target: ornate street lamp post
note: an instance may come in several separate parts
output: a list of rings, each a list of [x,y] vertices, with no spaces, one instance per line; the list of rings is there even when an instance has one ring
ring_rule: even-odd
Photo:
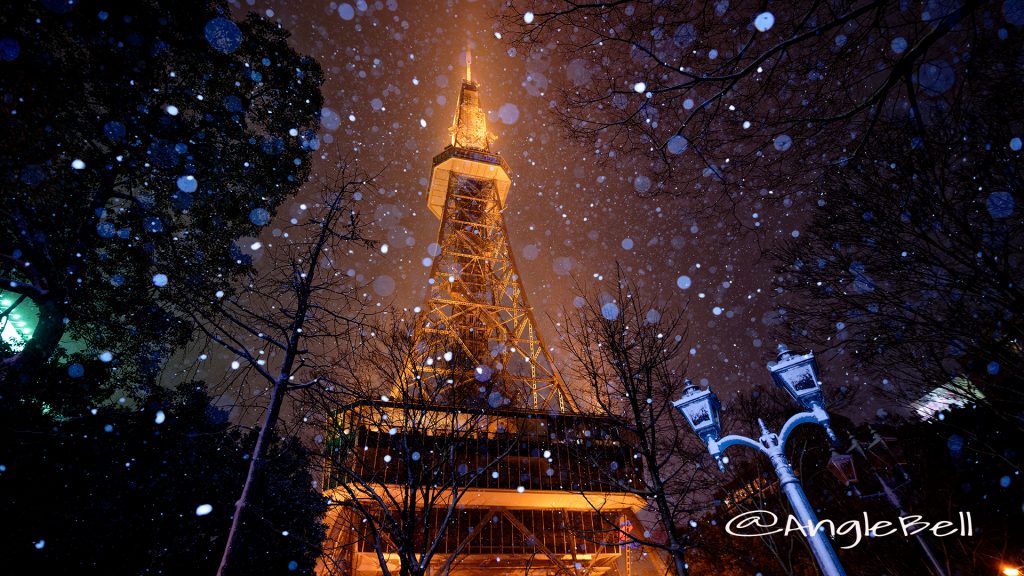
[[[832,441],[836,443],[836,437],[829,424],[829,416],[825,410],[818,369],[813,353],[796,354],[781,346],[777,361],[768,364],[768,369],[776,385],[786,390],[805,410],[791,417],[783,426],[779,434],[769,431],[762,420],[758,419],[762,434],[757,441],[738,435],[730,435],[720,438],[721,428],[719,417],[720,403],[716,395],[708,389],[701,390],[687,379],[683,397],[673,403],[694,431],[706,444],[710,453],[718,463],[720,470],[724,471],[723,452],[731,446],[740,445],[758,450],[769,458],[779,479],[781,487],[789,502],[824,576],[846,576],[825,531],[816,529],[818,520],[785,454],[785,444],[792,431],[801,424],[811,423],[823,426]]]

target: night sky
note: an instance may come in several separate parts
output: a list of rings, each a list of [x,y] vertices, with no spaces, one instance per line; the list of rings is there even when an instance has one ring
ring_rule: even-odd
[[[0,333],[0,488],[0,515],[16,528],[0,547],[4,567],[36,566],[39,573],[213,573],[311,573],[320,557],[344,572],[433,572],[544,571],[534,558],[583,574],[645,573],[627,558],[670,553],[676,573],[803,573],[814,570],[792,524],[830,520],[840,558],[856,573],[919,574],[925,558],[915,548],[933,539],[949,573],[1024,571],[1022,461],[1024,310],[1022,183],[1024,0],[835,3],[625,2],[552,16],[534,0],[235,0],[173,4],[38,0],[4,7],[0,22],[0,110],[7,119],[0,172],[6,179]],[[502,213],[532,316],[583,416],[550,418],[562,396],[523,419],[505,375],[551,384],[531,333],[495,343],[479,337],[484,309],[503,318],[518,305],[466,306],[494,290],[479,281],[495,258],[476,249],[496,236],[491,217],[467,223],[482,197],[466,193],[448,213],[469,251],[438,258],[439,222],[426,205],[434,157],[446,150],[469,51],[493,150],[509,163],[512,182]],[[782,369],[798,403],[774,388],[767,367],[787,329],[795,352],[813,342],[835,431],[800,425],[824,419],[805,363]],[[451,288],[444,307],[417,335],[434,334],[426,347],[403,336],[426,301],[432,264]],[[720,408],[706,392],[677,388],[665,387],[665,368],[676,369],[672,338],[684,341],[685,377],[719,395]],[[604,347],[584,382],[559,334],[570,325],[577,355]],[[930,522],[934,536],[881,538],[904,517]],[[644,308],[607,307],[621,275]],[[978,534],[938,534],[963,512],[977,519]],[[739,450],[719,433],[760,436],[763,455]],[[450,347],[451,317],[468,318],[464,355]],[[949,393],[916,414],[906,404],[931,389]],[[728,529],[777,529],[754,541]],[[849,522],[866,546],[851,551]],[[686,332],[667,332],[682,310]],[[366,227],[348,220],[350,200]]]
[[[560,351],[555,324],[562,308],[574,306],[573,277],[586,284],[614,274],[616,262],[644,290],[642,296],[689,307],[690,377],[723,393],[770,382],[764,364],[776,354],[772,330],[780,303],[773,298],[770,263],[760,257],[762,247],[778,238],[797,236],[802,220],[799,209],[790,214],[788,201],[773,213],[758,204],[743,208],[766,224],[753,233],[738,233],[735,224],[694,212],[694,197],[644,196],[654,176],[633,164],[626,169],[598,166],[588,150],[568,140],[550,113],[557,87],[587,80],[585,68],[556,60],[543,50],[523,55],[496,35],[498,2],[266,2],[236,3],[236,17],[253,10],[290,29],[295,49],[319,59],[325,73],[320,156],[313,171],[324,174],[342,157],[356,158],[361,168],[372,173],[383,169],[377,193],[360,201],[360,210],[374,222],[370,232],[388,251],[360,255],[351,265],[372,301],[410,309],[424,302],[428,268],[422,263],[437,235],[438,221],[426,210],[425,199],[432,159],[447,143],[468,43],[473,51],[473,78],[480,83],[482,103],[488,113],[490,131],[499,137],[493,146],[512,166],[513,185],[505,214],[519,268],[542,331],[563,373],[569,374],[568,358]],[[855,386],[864,380],[844,373],[841,359],[823,362],[826,386]],[[309,185],[305,194],[282,206],[278,218],[292,218],[317,189]],[[873,417],[880,402],[873,399],[845,412],[856,419]],[[272,224],[265,240],[273,242]]]

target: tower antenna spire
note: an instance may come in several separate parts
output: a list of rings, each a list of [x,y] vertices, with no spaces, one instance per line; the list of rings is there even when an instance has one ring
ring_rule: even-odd
[[[471,55],[471,49],[467,43],[466,52],[466,79],[468,82],[472,82],[471,73],[471,64],[472,60]]]

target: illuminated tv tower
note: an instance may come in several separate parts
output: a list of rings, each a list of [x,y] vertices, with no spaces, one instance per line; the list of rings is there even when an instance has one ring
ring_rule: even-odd
[[[426,574],[589,575],[642,573],[641,564],[631,570],[630,554],[637,554],[620,538],[639,521],[634,513],[645,505],[645,500],[621,488],[633,482],[632,452],[600,418],[581,414],[542,340],[514,260],[503,215],[511,183],[510,168],[493,150],[468,51],[449,143],[434,159],[427,198],[428,209],[441,221],[428,279],[429,293],[414,328],[408,368],[390,399],[365,401],[338,417],[343,438],[336,442],[336,455],[347,472],[324,481],[327,495],[340,504],[327,521],[329,528],[325,550],[335,550],[317,567],[320,574],[380,575],[382,561],[397,574],[399,542],[378,536],[390,511],[382,511],[383,494],[409,496],[409,488],[399,485],[413,473],[446,479],[461,472],[471,479],[452,483],[452,492],[460,491],[457,507],[420,513],[423,529],[414,538],[433,543],[436,553]],[[446,455],[428,467],[420,457],[401,465],[393,457],[408,446],[428,446]],[[580,450],[605,458],[618,477],[612,482],[586,464]],[[411,419],[436,421],[454,427],[416,430],[416,438],[401,427]],[[414,400],[414,414],[396,409],[397,397]],[[643,563],[651,572],[665,569],[650,558]],[[467,432],[462,423],[472,419],[483,424]],[[434,526],[445,525],[446,534],[430,533]],[[460,435],[455,449],[448,439]],[[407,500],[422,510],[420,501]]]
[[[505,406],[554,411],[575,411],[576,407],[543,342],[514,261],[503,214],[511,182],[509,165],[490,149],[493,136],[488,133],[486,115],[480,105],[479,85],[471,79],[471,55],[467,48],[466,77],[462,82],[449,145],[434,159],[427,199],[428,208],[441,221],[437,243],[439,249],[430,268],[428,298],[416,329],[420,360],[436,353],[439,347],[458,347],[450,352],[456,357],[442,369],[449,370],[452,362],[462,365],[461,378],[444,400],[451,402],[467,402],[481,397],[494,409]]]

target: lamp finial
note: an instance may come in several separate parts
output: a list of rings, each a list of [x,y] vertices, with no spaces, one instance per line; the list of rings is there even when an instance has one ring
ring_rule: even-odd
[[[788,347],[785,343],[780,343],[777,347],[778,354],[777,355],[777,361],[781,361],[788,358],[793,356],[794,354]]]

